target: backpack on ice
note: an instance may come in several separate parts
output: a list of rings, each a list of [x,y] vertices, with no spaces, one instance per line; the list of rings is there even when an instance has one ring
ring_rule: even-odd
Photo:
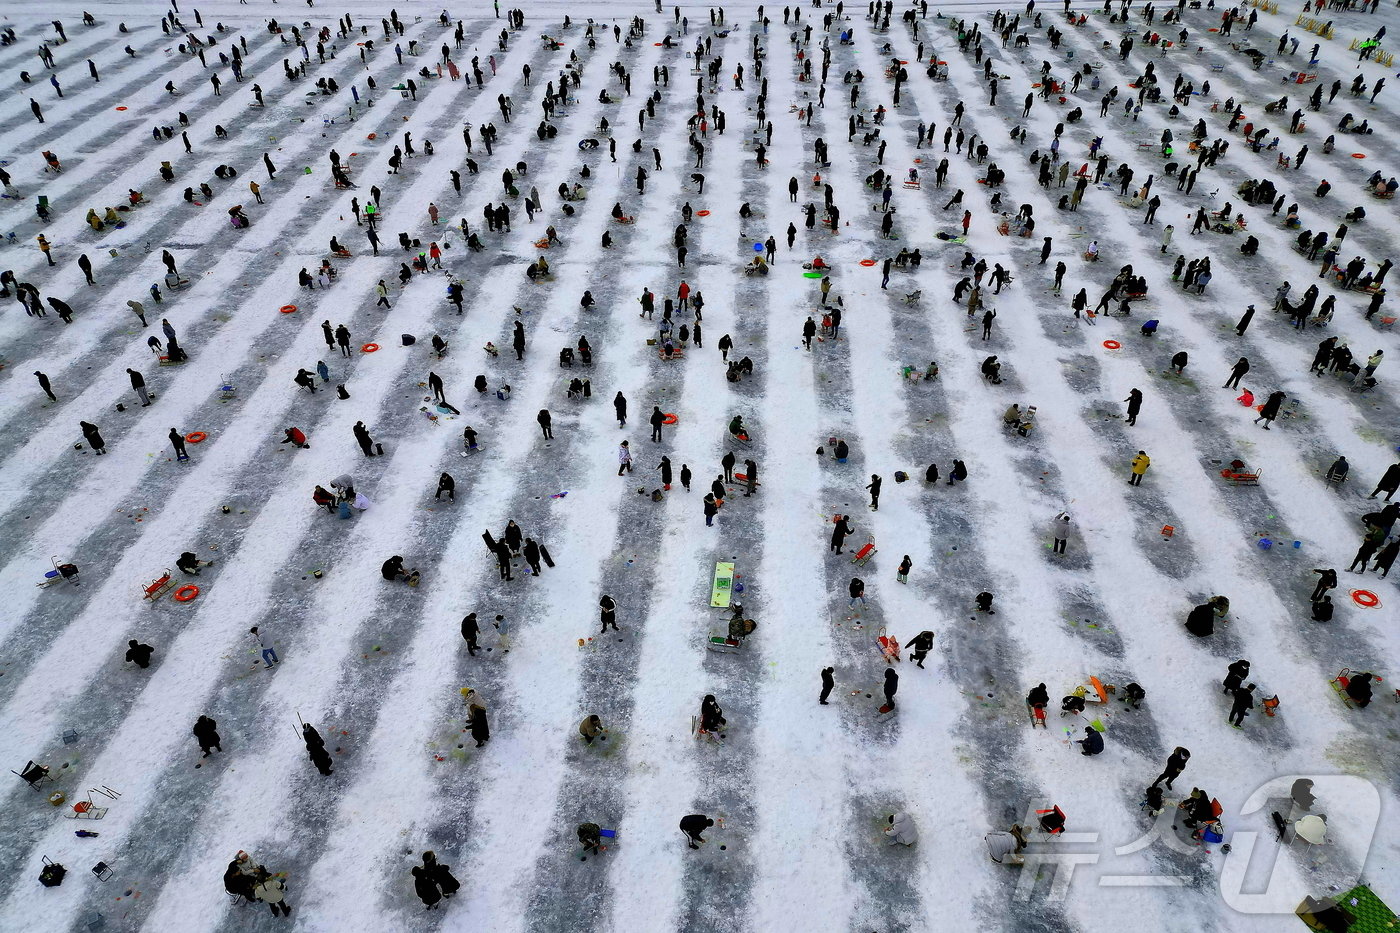
[[[50,861],[45,855],[44,860],[44,866],[39,876],[40,883],[46,887],[56,887],[62,883],[67,871],[62,864]]]

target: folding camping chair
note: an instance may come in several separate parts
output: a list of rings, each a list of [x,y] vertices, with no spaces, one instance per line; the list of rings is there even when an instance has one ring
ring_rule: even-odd
[[[40,785],[46,782],[52,782],[56,780],[49,773],[49,768],[30,760],[22,771],[11,771],[16,774],[29,786],[37,792],[42,792]]]

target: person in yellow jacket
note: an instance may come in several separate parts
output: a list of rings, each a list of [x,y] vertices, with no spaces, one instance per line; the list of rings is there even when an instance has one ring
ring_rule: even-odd
[[[1137,455],[1131,463],[1131,471],[1130,484],[1136,486],[1141,484],[1142,477],[1149,468],[1151,461],[1145,451],[1139,450]]]
[[[36,236],[39,248],[44,255],[50,266],[56,265],[50,253],[51,245],[44,234],[42,233]]]

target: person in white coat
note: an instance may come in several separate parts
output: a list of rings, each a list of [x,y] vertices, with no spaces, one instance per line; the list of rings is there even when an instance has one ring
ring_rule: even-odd
[[[1021,853],[1027,845],[1022,828],[1018,825],[1013,825],[1009,831],[987,833],[984,838],[986,842],[991,860],[999,864],[1022,864],[1024,860]]]
[[[274,916],[278,916],[280,911],[282,916],[289,917],[292,909],[290,905],[285,902],[285,882],[260,867],[256,877],[258,882],[254,889],[254,895],[259,901],[268,904]]]
[[[917,842],[918,834],[912,819],[907,813],[899,812],[889,817],[890,826],[884,832],[888,845],[901,844],[908,846]]]

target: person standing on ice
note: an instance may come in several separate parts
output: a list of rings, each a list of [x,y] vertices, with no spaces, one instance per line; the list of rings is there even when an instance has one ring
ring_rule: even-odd
[[[879,475],[871,474],[871,482],[864,488],[870,492],[871,500],[870,507],[872,511],[878,511],[878,502],[883,480]]]
[[[618,454],[619,466],[617,475],[621,476],[625,473],[630,473],[632,469],[632,458],[629,443],[628,441],[622,441],[619,447]]]
[[[831,538],[830,549],[839,554],[843,553],[844,539],[853,532],[847,516],[837,514]]]
[[[602,626],[600,634],[605,634],[610,624],[614,631],[618,631],[618,627],[616,621],[616,604],[610,595],[604,594],[599,601],[600,611],[600,615]]]
[[[151,403],[146,387],[144,377],[138,372],[128,367],[127,371],[132,386],[139,398],[142,407],[148,407]]]
[[[352,429],[354,435],[365,456],[374,456],[372,439],[367,428],[362,421],[357,421]]]
[[[222,751],[220,737],[217,731],[217,725],[216,721],[202,714],[197,720],[192,730],[204,757],[209,757],[212,750]]]
[[[1143,476],[1150,466],[1151,461],[1145,451],[1140,450],[1131,463],[1131,468],[1130,485],[1141,486],[1141,481]]]
[[[1053,552],[1057,554],[1066,554],[1068,532],[1071,520],[1067,511],[1063,511],[1054,518],[1053,535],[1054,541]]]
[[[469,706],[469,720],[471,736],[476,740],[476,747],[481,748],[490,738],[490,732],[486,709],[482,701],[478,699]]]
[[[478,641],[480,631],[476,613],[472,612],[464,617],[461,624],[461,634],[467,645],[470,656],[474,657],[479,648]]]
[[[1131,426],[1136,424],[1136,419],[1140,411],[1142,400],[1142,392],[1138,389],[1133,387],[1128,398],[1124,400],[1127,404],[1127,415],[1126,424]]]

